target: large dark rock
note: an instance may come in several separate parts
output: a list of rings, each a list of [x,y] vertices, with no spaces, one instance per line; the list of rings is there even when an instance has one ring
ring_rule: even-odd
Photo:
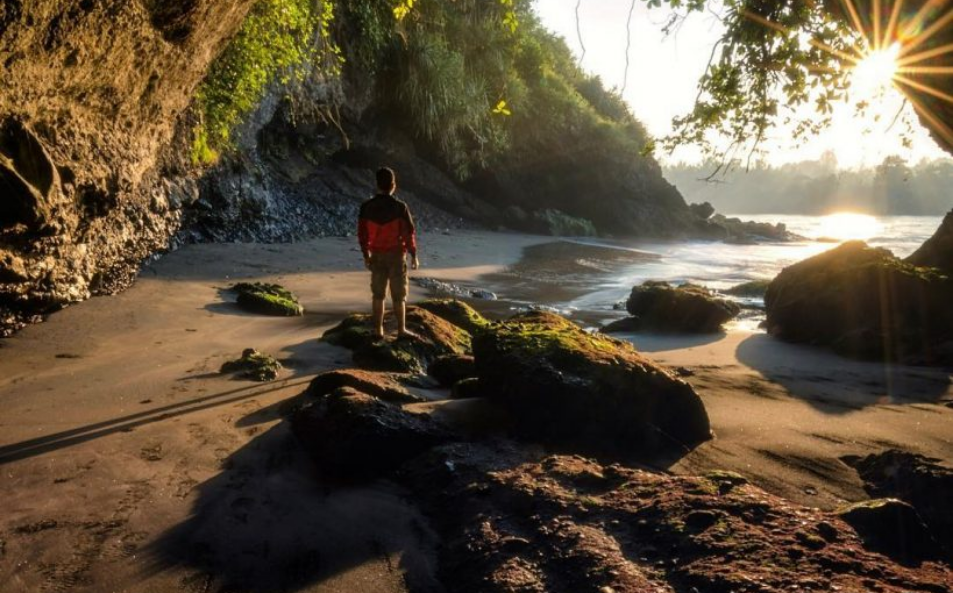
[[[917,266],[937,267],[947,273],[953,273],[953,209],[944,218],[940,226],[931,238],[927,241],[904,261]]]
[[[465,379],[476,377],[476,368],[474,358],[468,355],[457,355],[453,354],[440,356],[430,363],[427,370],[428,374],[439,382],[442,386],[451,387],[456,383]]]
[[[788,341],[831,346],[842,354],[865,358],[923,363],[940,363],[953,361],[953,354],[948,345],[953,337],[953,282],[937,269],[920,267],[900,260],[886,249],[870,247],[859,241],[852,241],[786,268],[772,281],[765,295],[768,331]]]
[[[372,479],[386,475],[432,447],[449,441],[453,435],[448,429],[429,416],[410,413],[370,395],[347,387],[342,387],[315,401],[306,404],[294,412],[290,419],[292,430],[321,469],[328,474],[346,480]]]
[[[533,312],[517,316],[474,337],[474,351],[481,390],[504,407],[513,415],[518,432],[524,437],[549,443],[562,449],[610,454],[629,458],[646,457],[665,452],[685,452],[711,437],[709,422],[703,403],[691,387],[639,354],[631,344],[598,334],[590,334],[564,318],[550,313]]]
[[[673,286],[666,282],[648,281],[639,286],[634,287],[626,303],[626,310],[638,320],[639,329],[677,332],[710,333],[720,331],[722,325],[740,312],[740,307],[735,303],[716,296],[709,290],[699,286],[688,284]]]
[[[395,338],[396,322],[390,312],[385,316],[385,330],[388,336],[381,340],[375,335],[369,314],[352,314],[335,327],[325,332],[324,339],[329,342],[352,350],[354,362],[360,367],[369,370],[423,373],[430,362],[442,355],[453,354],[469,354],[471,347],[470,333],[419,307],[407,307],[407,327],[416,334],[416,338]]]
[[[901,499],[914,507],[935,536],[945,548],[948,556],[953,554],[953,469],[942,464],[939,460],[908,452],[893,449],[877,454],[872,454],[862,458],[848,460],[865,484],[865,488],[870,495],[877,498],[888,497]]]
[[[915,509],[907,503],[896,499],[877,499],[851,505],[838,513],[843,520],[854,528],[868,549],[881,553],[902,562],[916,562],[940,557],[940,546],[932,536]]]
[[[356,369],[344,369],[328,371],[317,375],[311,382],[305,393],[309,397],[320,398],[342,387],[348,387],[390,403],[397,404],[413,403],[423,401],[421,397],[415,395],[408,391],[400,382],[401,375],[390,373],[375,372]]]

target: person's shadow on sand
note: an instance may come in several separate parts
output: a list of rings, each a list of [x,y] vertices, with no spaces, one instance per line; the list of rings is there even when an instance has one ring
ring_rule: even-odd
[[[845,414],[871,405],[894,404],[935,403],[950,391],[950,371],[939,368],[904,366],[848,359],[822,348],[787,343],[765,334],[754,334],[740,343],[736,352],[739,362],[762,374],[765,378],[784,387],[792,396],[802,399],[821,411],[830,414]]]
[[[184,580],[202,579],[207,589],[257,592],[291,592],[338,577],[345,578],[342,590],[352,590],[344,573],[356,571],[356,577],[373,590],[438,590],[433,575],[434,540],[418,512],[402,498],[398,487],[381,482],[363,487],[322,488],[311,462],[289,430],[287,422],[281,422],[248,443],[224,461],[224,471],[197,487],[198,495],[190,518],[162,534],[148,549],[151,560],[148,570],[158,572],[174,567],[187,568],[192,574]]]

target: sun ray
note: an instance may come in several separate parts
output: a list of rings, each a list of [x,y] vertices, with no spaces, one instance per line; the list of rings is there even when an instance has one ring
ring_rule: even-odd
[[[897,73],[904,74],[923,74],[928,75],[932,74],[937,75],[953,74],[953,67],[943,66],[907,66],[897,68]]]
[[[857,32],[860,33],[866,45],[870,48],[870,41],[868,37],[868,32],[864,26],[854,3],[853,0],[841,0],[842,4],[846,5]]]
[[[940,135],[947,144],[953,145],[953,133],[948,126],[934,115],[915,97],[911,95],[907,97],[913,106],[916,112],[930,123],[935,131]]]
[[[915,28],[906,28],[904,38],[910,38],[909,42],[905,41],[901,56],[920,46],[937,32],[944,28],[953,18],[953,10],[948,11],[941,17],[935,20],[931,23],[923,30],[917,33],[911,35],[911,31],[918,29],[924,24],[926,9],[937,2],[932,0],[924,5],[924,6],[911,21],[911,27],[915,24]],[[940,0],[939,4],[946,5],[950,0]]]
[[[808,43],[813,46],[854,64],[858,63],[862,57],[860,54],[853,56],[811,38]],[[790,34],[793,30],[748,10],[743,10],[742,14],[746,17],[765,26],[783,33]]]
[[[882,45],[887,46],[890,44],[895,33],[904,2],[904,0],[895,0],[893,4],[890,18],[883,38]]]
[[[918,90],[922,92],[933,96],[953,104],[953,96],[923,83],[918,82],[901,75],[894,75],[894,80]]]
[[[936,4],[941,3],[945,4],[948,0],[929,0],[923,4],[914,16],[906,21],[899,35],[902,41],[914,37],[918,29],[920,29],[927,14]]]
[[[876,51],[882,50],[883,45],[882,39],[880,35],[881,31],[881,0],[873,0],[872,14],[873,26],[873,49]]]
[[[932,23],[921,33],[914,37],[910,43],[905,45],[903,53],[906,53],[918,47],[938,32],[946,27],[953,19],[953,8],[941,17]]]
[[[949,44],[904,57],[897,60],[897,64],[902,67],[914,64],[935,57],[947,54],[953,52],[953,43]]]

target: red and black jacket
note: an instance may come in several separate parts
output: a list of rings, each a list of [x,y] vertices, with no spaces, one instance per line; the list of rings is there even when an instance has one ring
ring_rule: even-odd
[[[407,204],[391,195],[379,194],[361,204],[358,225],[358,236],[362,252],[366,256],[370,253],[404,251],[409,252],[412,256],[416,256],[416,242],[414,222]]]

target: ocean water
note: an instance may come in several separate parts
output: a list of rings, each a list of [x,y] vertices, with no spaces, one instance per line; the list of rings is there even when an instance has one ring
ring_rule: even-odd
[[[738,245],[715,242],[626,242],[623,246],[659,255],[657,259],[628,266],[618,272],[604,277],[593,287],[593,291],[561,305],[569,311],[610,311],[613,304],[625,299],[633,286],[648,280],[664,280],[677,284],[688,282],[697,283],[716,290],[723,290],[750,280],[774,278],[784,267],[833,248],[843,240],[864,239],[868,244],[889,249],[899,257],[906,257],[934,233],[943,217],[920,217],[906,216],[878,217],[854,214],[835,214],[827,216],[751,215],[738,216],[744,220],[786,224],[789,230],[804,237],[803,241]],[[753,330],[764,317],[750,311],[734,324],[733,328]],[[737,299],[756,307],[762,304],[760,299]]]

